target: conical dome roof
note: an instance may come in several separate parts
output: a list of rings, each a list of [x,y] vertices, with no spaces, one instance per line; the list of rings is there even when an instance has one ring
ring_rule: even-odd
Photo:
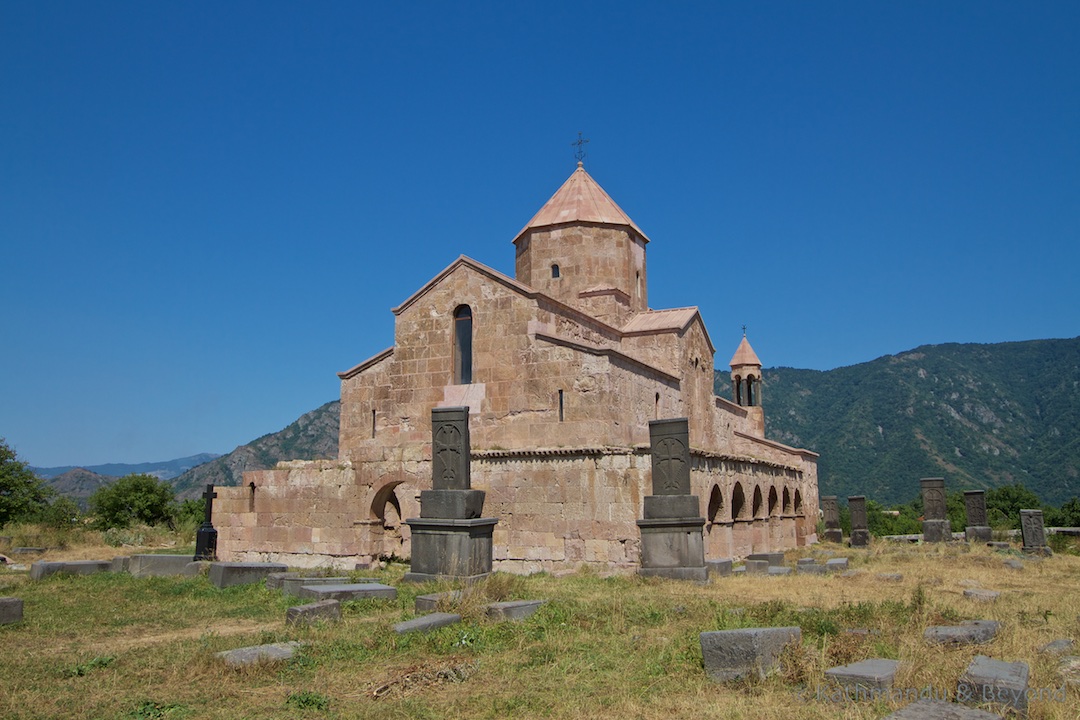
[[[647,243],[648,239],[640,229],[583,168],[583,163],[579,162],[577,168],[557,191],[515,237],[515,242],[528,230],[546,226],[578,222],[584,222],[627,226],[631,228]]]
[[[760,367],[762,364],[744,334],[741,342],[731,360],[729,364],[733,367],[752,365]]]

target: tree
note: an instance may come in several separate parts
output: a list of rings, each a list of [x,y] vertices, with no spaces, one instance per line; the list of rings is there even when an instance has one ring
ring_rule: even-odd
[[[55,492],[29,470],[26,464],[18,460],[15,453],[6,443],[4,439],[0,437],[0,527],[12,521],[28,520],[46,508]]]
[[[1020,483],[993,488],[986,492],[986,501],[988,520],[992,526],[996,527],[1005,525],[1017,530],[1020,526],[1019,509],[1039,509],[1043,506],[1038,496],[1033,492]]]
[[[101,529],[116,527],[123,528],[135,523],[151,525],[162,523],[172,524],[176,513],[173,488],[170,484],[153,476],[144,474],[132,474],[123,477],[112,483],[101,487],[89,498],[90,511],[95,517],[95,525]]]

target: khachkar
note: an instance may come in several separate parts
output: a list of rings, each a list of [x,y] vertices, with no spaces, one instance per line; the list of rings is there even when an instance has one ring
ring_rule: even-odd
[[[870,545],[870,534],[868,528],[865,496],[850,496],[848,500],[852,526],[850,542],[852,547],[865,547]]]
[[[213,501],[217,497],[213,484],[207,484],[203,497],[205,501],[204,516],[204,521],[197,531],[196,536],[196,548],[193,560],[198,561],[208,560],[215,562],[218,533],[211,522]]]
[[[964,495],[966,519],[965,537],[968,542],[988,542],[992,540],[992,532],[987,522],[987,515],[985,497],[985,491],[976,490],[974,491],[965,491]]]
[[[1023,552],[1033,554],[1050,555],[1051,551],[1047,544],[1042,510],[1030,509],[1021,509],[1020,512]]]
[[[828,542],[843,543],[843,536],[841,527],[837,496],[823,496],[821,499],[823,516],[825,527],[824,539]]]
[[[411,530],[412,544],[410,569],[403,580],[420,582],[438,579],[473,581],[487,576],[492,571],[492,533],[499,519],[481,517],[485,495],[484,491],[471,489],[470,468],[471,454],[467,407],[432,409],[432,490],[420,491],[421,518],[405,520]]]
[[[920,481],[923,504],[924,518],[922,525],[924,542],[946,542],[952,539],[950,524],[947,518],[944,484],[944,478],[925,478]]]
[[[637,521],[642,537],[640,574],[644,575],[701,581],[707,580],[707,570],[704,563],[703,530],[705,519],[700,516],[700,502],[698,497],[690,493],[690,456],[687,418],[649,421],[652,464],[652,495],[644,497],[643,519]]]

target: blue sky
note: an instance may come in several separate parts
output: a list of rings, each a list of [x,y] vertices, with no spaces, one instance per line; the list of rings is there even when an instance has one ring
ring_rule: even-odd
[[[24,461],[40,466],[165,460],[205,451],[225,453],[338,396],[337,373],[393,344],[393,308],[462,253],[513,275],[512,238],[575,168],[572,144],[580,130],[588,139],[586,169],[649,236],[649,299],[654,308],[699,305],[724,367],[746,326],[764,365],[830,369],[933,343],[1007,341],[1080,335],[1080,4],[995,2],[524,3],[4,2],[0,3],[0,293],[6,349],[0,356],[0,432]]]

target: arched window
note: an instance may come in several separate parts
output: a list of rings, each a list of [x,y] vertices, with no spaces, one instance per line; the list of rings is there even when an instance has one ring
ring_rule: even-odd
[[[757,397],[756,378],[752,375],[747,377],[746,382],[747,385],[746,390],[746,405],[752,407],[757,404]]]
[[[470,307],[466,305],[460,305],[454,312],[454,384],[472,384],[472,312]]]
[[[721,491],[718,485],[713,485],[708,506],[708,520],[711,524],[717,522],[717,518],[723,507],[723,500]]]
[[[783,512],[789,514],[792,512],[791,497],[789,489],[785,487],[783,491]]]
[[[763,498],[760,486],[756,486],[753,494],[752,517],[756,519],[762,516]]]
[[[768,496],[768,515],[771,517],[779,514],[780,509],[779,507],[778,494],[775,487],[771,487]]]
[[[745,519],[745,495],[741,483],[736,482],[733,489],[731,506],[732,516],[733,520]]]
[[[741,376],[735,376],[733,386],[734,384],[735,400],[736,405],[742,406],[742,380]]]
[[[551,277],[554,279],[560,278],[560,268],[558,264],[551,264]]]

